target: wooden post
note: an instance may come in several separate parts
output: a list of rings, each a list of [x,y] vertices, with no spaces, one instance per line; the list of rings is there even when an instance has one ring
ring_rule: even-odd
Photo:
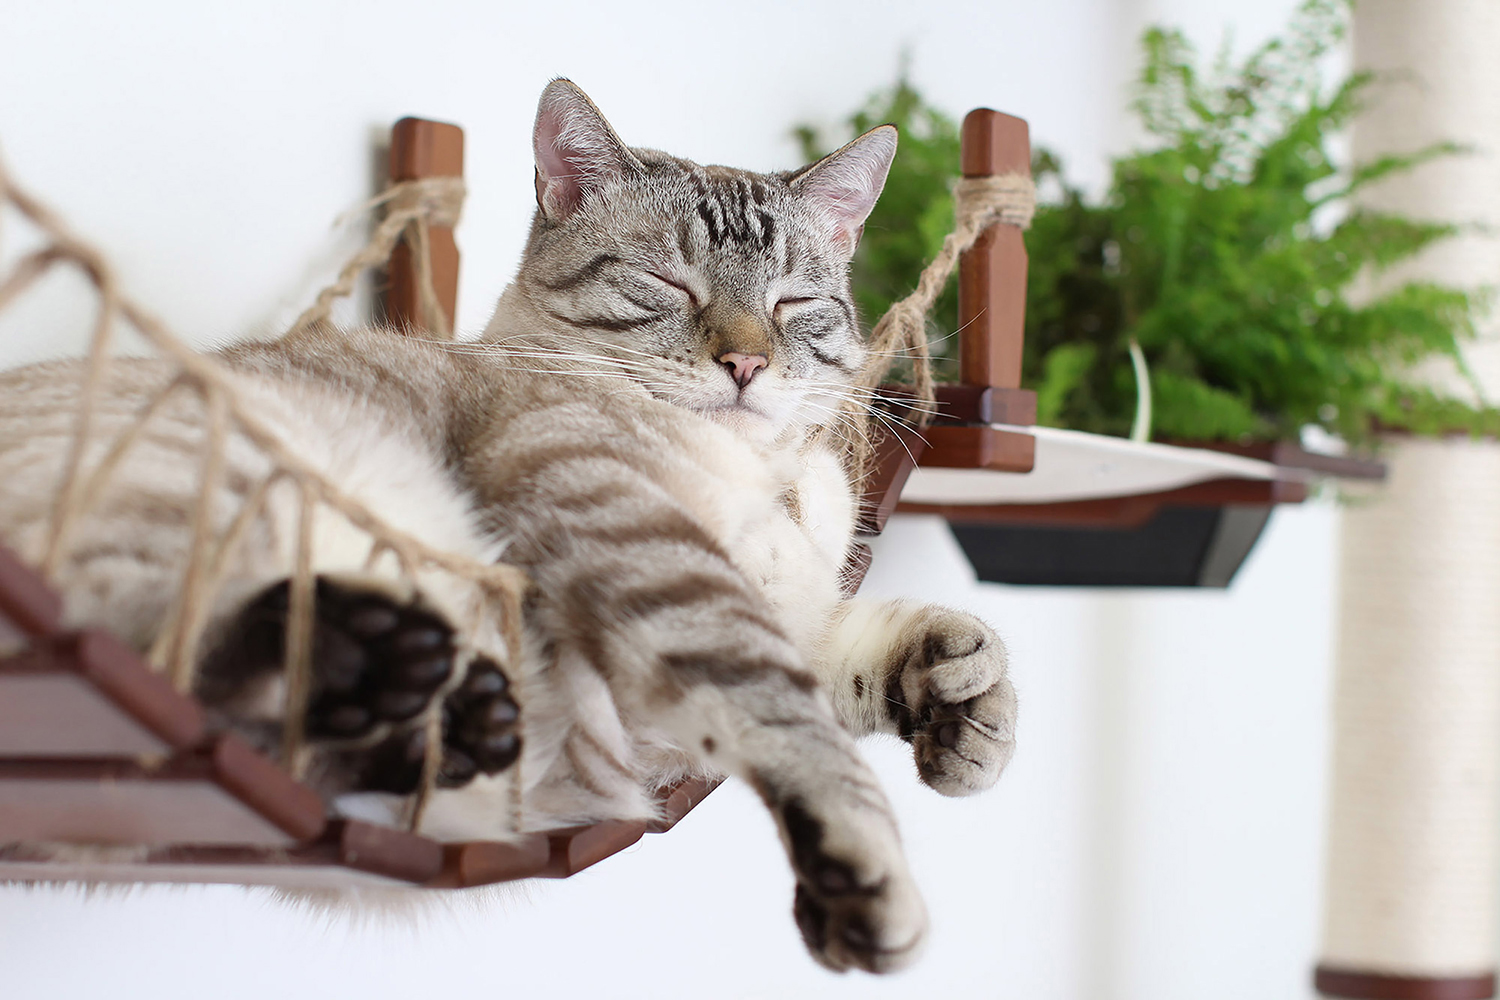
[[[1020,228],[998,223],[990,227],[961,258],[959,273],[959,313],[961,381],[967,385],[1013,390],[1020,389],[1024,333],[1028,258]],[[1029,128],[1025,120],[982,108],[970,112],[964,120],[961,137],[961,170],[965,179],[1016,173],[1030,176]]]
[[[464,130],[453,124],[408,117],[398,121],[393,128],[390,155],[391,180],[396,182],[433,177],[463,177]],[[386,320],[399,328],[422,329],[419,290],[419,272],[406,241],[401,241],[394,249],[389,264],[389,284],[385,301]],[[459,256],[451,227],[429,226],[429,240],[433,286],[447,319],[450,333],[455,327]]]
[[[950,421],[930,427],[925,433],[929,447],[920,464],[931,467],[982,468],[998,471],[1029,472],[1035,463],[1035,440],[1032,435],[993,428],[991,422],[1025,425],[1035,423],[1035,393],[1021,389],[1027,271],[1027,256],[1020,228],[999,222],[988,229],[961,258],[959,272],[960,386],[938,386],[940,413]],[[961,132],[961,172],[967,178],[1030,172],[1029,130],[1025,120],[980,107],[966,115]]]

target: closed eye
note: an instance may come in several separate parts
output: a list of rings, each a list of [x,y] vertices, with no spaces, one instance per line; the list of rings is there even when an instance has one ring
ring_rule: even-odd
[[[778,299],[773,309],[773,315],[777,322],[783,322],[783,313],[788,312],[792,315],[800,314],[805,307],[816,305],[824,300],[818,297],[810,296],[794,296]]]
[[[654,272],[647,271],[646,274],[657,281],[674,289],[687,296],[694,309],[699,307],[699,301],[695,293],[685,285]]]

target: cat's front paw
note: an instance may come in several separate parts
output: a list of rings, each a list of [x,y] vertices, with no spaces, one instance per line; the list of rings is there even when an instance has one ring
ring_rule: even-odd
[[[969,795],[992,787],[1013,755],[1017,696],[1008,678],[1008,657],[1001,639],[982,621],[970,614],[938,607],[928,609],[904,662],[891,673],[886,694],[888,707],[901,737],[912,745],[920,779],[940,793],[951,796]]]
[[[917,957],[926,934],[926,909],[900,857],[883,859],[869,839],[840,845],[833,843],[824,822],[794,800],[781,805],[782,826],[789,842],[797,883],[793,909],[796,923],[811,954],[824,966],[839,973],[855,967],[874,973],[893,972],[908,965]]]

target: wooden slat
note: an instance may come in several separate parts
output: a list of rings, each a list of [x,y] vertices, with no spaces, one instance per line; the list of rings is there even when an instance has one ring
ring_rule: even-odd
[[[979,469],[1021,473],[1032,471],[1035,460],[1035,438],[1029,433],[1006,431],[983,425],[950,426],[935,425],[922,432],[929,445],[919,464],[925,467]]]
[[[861,498],[856,527],[857,532],[864,535],[879,535],[899,500],[899,496],[911,473],[921,461],[929,444],[925,436],[901,425],[883,429],[883,436],[876,445],[871,472],[867,479],[865,492]]]
[[[475,842],[445,845],[441,874],[424,883],[430,888],[461,888],[493,884],[538,876],[546,869],[551,859],[551,837],[540,833],[525,836],[513,843]]]
[[[457,125],[410,117],[401,119],[393,126],[390,165],[392,181],[401,181],[433,177],[461,177],[463,173],[464,131]],[[422,328],[417,269],[410,250],[404,241],[396,246],[391,257],[385,307],[388,321],[397,326],[415,330]],[[450,333],[454,328],[459,270],[459,254],[451,228],[432,225],[429,229],[433,286],[447,319]]]
[[[1009,389],[960,383],[939,383],[934,386],[937,410],[932,419],[938,423],[970,423],[1030,425],[1036,423],[1036,392],[1023,389]],[[916,396],[912,386],[885,383],[879,390],[880,397],[898,410],[915,404]]]
[[[1340,478],[1380,481],[1386,478],[1388,470],[1384,463],[1368,457],[1330,455],[1308,451],[1293,441],[1256,441],[1245,443],[1218,441],[1189,441],[1171,440],[1164,443],[1183,447],[1198,448],[1243,456],[1269,462],[1283,468],[1302,469]]]
[[[959,273],[960,380],[966,384],[1014,389],[1020,386],[1024,337],[1027,256],[1020,228],[996,223],[961,258]],[[961,166],[964,177],[979,177],[1010,173],[1030,173],[1029,129],[1025,120],[984,108],[971,111],[964,120],[961,139]]]
[[[233,735],[224,735],[203,750],[174,757],[155,767],[132,761],[58,759],[0,760],[0,842],[37,841],[122,845],[241,844],[284,847],[319,836],[325,827],[324,804],[316,794],[295,782]]]
[[[573,831],[560,831],[550,836],[550,856],[547,866],[537,875],[548,878],[564,878],[569,877],[635,844],[646,833],[648,824],[644,821],[629,821],[619,820],[602,822]]]
[[[722,780],[696,779],[684,782],[664,791],[660,796],[662,807],[662,814],[660,818],[648,824],[647,832],[661,833],[671,829],[722,783]]]
[[[6,547],[0,546],[0,617],[25,636],[40,637],[55,633],[60,627],[62,604],[61,599],[48,588],[42,578]]]
[[[1010,525],[1041,525],[1099,527],[1136,527],[1146,523],[1165,506],[1217,506],[1228,504],[1301,503],[1308,495],[1308,485],[1300,480],[1263,480],[1220,479],[1155,493],[1057,503],[976,505],[916,504],[902,503],[897,510],[903,513],[939,514],[954,523]]]
[[[205,716],[195,701],[177,692],[165,678],[155,673],[130,649],[105,632],[91,631],[39,640],[23,653],[0,661],[0,757],[129,757],[189,750],[204,741]]]

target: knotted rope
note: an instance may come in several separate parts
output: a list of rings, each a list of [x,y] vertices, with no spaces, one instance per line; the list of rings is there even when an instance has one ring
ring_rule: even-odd
[[[884,380],[898,355],[904,355],[912,364],[916,401],[911,411],[918,426],[926,426],[934,414],[936,405],[926,325],[926,319],[962,256],[990,226],[1001,223],[1028,229],[1035,211],[1035,186],[1029,174],[1012,173],[995,176],[959,179],[954,186],[955,224],[936,257],[924,268],[913,292],[892,305],[876,324],[869,338],[869,358],[857,381],[863,391],[849,409],[865,414],[871,394]],[[863,481],[874,447],[872,436],[879,433],[872,417],[867,429],[863,417],[839,422],[855,482]],[[867,432],[848,435],[849,428],[859,428]]]
[[[418,269],[419,322],[431,333],[446,337],[453,335],[449,320],[439,301],[433,282],[429,232],[432,225],[452,228],[459,220],[467,189],[461,177],[433,177],[397,182],[350,214],[360,214],[385,206],[385,214],[372,233],[366,245],[346,262],[334,281],[320,292],[312,304],[296,319],[287,332],[290,336],[316,324],[328,322],[334,301],[351,294],[359,275],[369,268],[385,267],[399,239],[406,237]]]
[[[516,567],[486,564],[433,547],[388,524],[301,457],[242,400],[235,375],[214,357],[196,352],[120,289],[112,267],[95,247],[73,234],[57,215],[14,183],[0,164],[0,206],[10,205],[45,237],[45,246],[21,256],[0,281],[1,310],[59,264],[75,265],[97,290],[99,306],[82,375],[77,414],[42,553],[34,559],[47,577],[56,583],[79,525],[99,503],[128,453],[171,399],[184,390],[197,394],[204,406],[204,435],[190,543],[181,580],[148,658],[184,692],[193,688],[200,642],[212,608],[254,523],[263,517],[275,486],[290,483],[297,495],[297,528],[286,658],[287,695],[282,760],[296,775],[305,766],[302,725],[311,678],[314,571],[311,558],[313,520],[321,509],[334,511],[370,538],[369,566],[390,554],[403,581],[414,585],[419,571],[443,571],[475,585],[477,598],[461,640],[470,645],[482,616],[497,622],[513,665],[519,662],[521,600],[528,581]],[[429,226],[456,223],[463,195],[461,180],[442,178],[397,183],[365,207],[389,206],[366,247],[353,257],[292,328],[296,331],[326,319],[333,300],[350,292],[361,269],[384,263],[403,233],[414,244],[424,313],[446,330],[446,320],[433,292],[426,234]],[[98,404],[110,368],[115,327],[122,321],[135,329],[178,373],[107,441],[101,458],[84,468],[96,431]],[[271,467],[221,531],[211,513],[222,504],[226,451],[233,436],[249,442],[268,460]],[[416,828],[434,776],[441,742],[429,740],[425,783],[407,817]],[[514,796],[519,796],[520,768],[513,766]],[[441,706],[437,699],[429,714],[429,729]]]

